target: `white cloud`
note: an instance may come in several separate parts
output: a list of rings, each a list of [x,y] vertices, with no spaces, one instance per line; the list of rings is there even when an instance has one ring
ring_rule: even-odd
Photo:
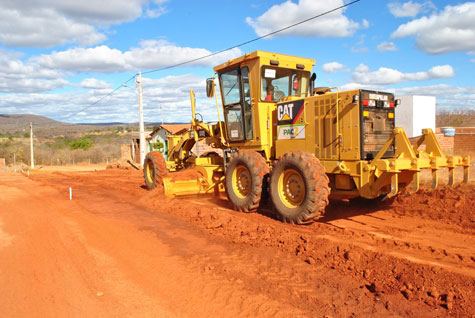
[[[86,78],[88,79],[84,79],[80,84],[80,86],[84,88],[95,89],[99,89],[110,88],[110,84],[107,83],[107,82],[93,78]]]
[[[162,15],[168,12],[168,10],[162,5],[166,2],[168,2],[168,0],[153,0],[152,2],[154,3],[156,7],[154,8],[147,8],[147,17],[152,18],[157,18]]]
[[[468,2],[454,6],[446,6],[443,11],[438,14],[434,14],[429,17],[423,17],[399,26],[397,30],[391,34],[391,38],[401,38],[411,36],[416,36],[416,46],[421,50],[431,54],[440,54],[458,51],[470,51],[475,50],[475,22],[475,2]]]
[[[431,9],[435,9],[434,5],[431,1],[427,1],[423,3],[417,3],[410,1],[402,3],[398,2],[393,2],[388,4],[388,8],[393,16],[398,17],[413,17],[417,16],[421,12],[426,12]]]
[[[58,120],[62,120],[66,117],[68,122],[111,122],[115,121],[128,122],[138,122],[138,100],[136,92],[128,88],[119,89],[96,105],[77,114],[73,114],[89,106],[111,91],[111,89],[98,88],[85,91],[57,93],[29,94],[10,94],[3,96],[0,100],[0,108],[3,113],[26,113],[42,115]],[[146,121],[183,122],[189,122],[191,118],[191,111],[189,89],[194,89],[197,97],[197,112],[203,115],[205,121],[217,120],[216,106],[214,99],[205,98],[205,78],[189,74],[178,76],[169,76],[159,79],[143,78],[143,88],[144,117]]]
[[[158,16],[166,11],[162,5],[164,1],[134,0],[120,0],[110,1],[105,5],[103,1],[95,0],[64,0],[60,1],[52,0],[31,0],[27,1],[5,0],[0,2],[0,42],[7,46],[40,47],[46,48],[69,43],[77,43],[88,46],[98,44],[106,39],[106,35],[97,28],[106,27],[111,25],[134,20],[143,14],[143,5],[148,6],[147,11],[149,15]]]
[[[368,20],[364,19],[362,21],[362,28],[369,28],[370,24]]]
[[[334,73],[340,71],[348,72],[349,70],[348,68],[344,68],[346,67],[342,64],[337,62],[329,62],[331,63],[326,63],[322,65],[322,68],[325,72],[330,73]]]
[[[7,46],[44,47],[49,47],[57,45],[65,44],[69,42],[76,42],[85,45],[89,45],[99,43],[105,39],[106,36],[96,31],[94,27],[83,23],[79,23],[60,15],[53,11],[46,9],[35,11],[30,14],[6,7],[0,6],[0,42]]]
[[[437,110],[455,110],[470,109],[475,110],[475,87],[459,87],[451,85],[443,84],[424,86],[414,86],[398,88],[388,87],[389,86],[384,87],[376,85],[364,85],[352,82],[341,87],[342,90],[361,89],[384,91],[394,93],[396,97],[401,96],[415,95],[432,96],[436,96]]]
[[[246,17],[246,21],[254,30],[257,35],[261,36],[304,20],[316,15],[321,14],[331,9],[344,5],[344,0],[327,0],[323,1],[305,0],[300,0],[296,3],[289,0],[285,2],[274,6],[257,18]],[[342,37],[351,36],[358,29],[362,27],[360,24],[349,19],[344,14],[344,9],[338,10],[329,14],[276,34],[277,37],[290,36],[313,37]],[[368,23],[365,19],[362,23],[363,27],[367,27]]]
[[[351,47],[351,52],[356,53],[366,53],[370,50],[366,47],[361,47],[353,46],[355,47]]]
[[[437,100],[437,106],[438,110],[470,109],[475,110],[475,87],[460,87],[444,84],[430,86],[414,87],[399,88],[395,90],[397,96],[416,95],[436,96]]]
[[[48,55],[41,55],[33,59],[36,62],[44,67],[52,69],[59,69],[73,71],[96,72],[109,72],[129,70],[129,66],[126,62],[122,52],[117,49],[112,49],[104,45],[91,48],[76,48],[65,50],[67,51],[54,52]]]
[[[455,74],[454,70],[453,69],[450,65],[444,65],[440,66],[435,66],[431,68],[428,72],[429,77],[432,78],[449,78],[454,76]]]
[[[381,42],[377,47],[378,51],[382,52],[391,51],[397,51],[397,49],[396,45],[392,42]]]
[[[166,41],[147,40],[141,42],[141,46],[125,52],[115,49],[110,48],[104,45],[91,48],[75,48],[40,56],[33,60],[42,66],[54,69],[58,69],[71,71],[94,72],[102,72],[137,71],[143,69],[154,69],[177,64],[196,58],[212,54],[212,52],[202,48],[179,47]],[[196,66],[213,66],[232,58],[242,55],[241,49],[236,48],[230,51],[224,52],[215,56],[188,64]]]
[[[470,59],[471,64],[472,63],[475,63],[475,59]]]
[[[366,34],[361,34],[359,37],[357,42],[350,48],[351,52],[356,53],[367,53],[369,50],[369,48],[364,46],[365,44]]]
[[[394,84],[407,81],[421,81],[440,78],[449,78],[455,75],[453,68],[449,65],[436,66],[425,72],[407,73],[403,73],[397,70],[383,67],[380,68],[376,71],[371,71],[368,66],[361,64],[355,69],[352,79],[355,83],[366,84],[381,85]]]
[[[146,13],[147,17],[152,18],[156,18],[168,12],[168,11],[163,5],[169,0],[153,0],[154,5],[155,3],[155,8],[150,8],[152,7],[147,8]]]
[[[48,91],[62,87],[69,84],[66,80],[62,79],[62,74],[54,70],[44,68],[34,63],[25,63],[19,59],[19,55],[14,52],[9,52],[0,50],[0,92],[41,92]]]

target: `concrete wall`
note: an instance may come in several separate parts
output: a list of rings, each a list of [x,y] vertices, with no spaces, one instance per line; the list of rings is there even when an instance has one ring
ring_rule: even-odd
[[[432,96],[401,96],[403,97],[396,97],[401,100],[401,104],[395,108],[395,125],[398,127],[403,127],[409,138],[422,135],[422,128],[430,128],[435,132],[436,112],[436,98]]]

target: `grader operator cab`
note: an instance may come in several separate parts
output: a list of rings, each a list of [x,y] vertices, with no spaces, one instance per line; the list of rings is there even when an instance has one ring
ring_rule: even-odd
[[[207,97],[215,96],[219,122],[207,125],[197,116],[194,92],[190,90],[192,113],[190,130],[185,135],[168,137],[168,161],[158,152],[150,152],[145,159],[144,174],[147,187],[153,189],[162,181],[167,196],[174,196],[225,191],[236,210],[248,212],[258,209],[263,197],[269,196],[277,218],[285,222],[303,225],[324,214],[329,198],[348,199],[360,197],[371,199],[395,196],[412,183],[412,191],[418,191],[420,170],[432,169],[434,189],[438,184],[438,170],[442,167],[449,168],[449,185],[454,184],[454,168],[462,165],[464,169],[464,182],[468,182],[469,156],[445,156],[431,129],[426,129],[413,147],[402,128],[395,127],[395,108],[398,102],[391,93],[359,89],[340,91],[336,88],[314,87],[315,74],[310,75],[315,60],[266,52],[256,51],[214,67],[218,78],[222,107],[222,114],[219,106],[214,77],[207,80]],[[168,176],[168,171],[176,171],[187,167],[194,167],[201,176],[198,180],[174,181]],[[202,139],[223,153],[197,157],[190,153],[193,145]],[[425,150],[419,149],[425,143]]]

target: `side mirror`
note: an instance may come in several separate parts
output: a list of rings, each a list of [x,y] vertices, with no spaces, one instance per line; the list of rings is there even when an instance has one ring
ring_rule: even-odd
[[[313,73],[310,78],[309,88],[310,92],[310,95],[313,95],[314,93],[314,86],[317,75],[316,77],[316,73]]]
[[[214,95],[214,79],[212,78],[208,78],[206,81],[206,91],[207,97],[213,97]]]

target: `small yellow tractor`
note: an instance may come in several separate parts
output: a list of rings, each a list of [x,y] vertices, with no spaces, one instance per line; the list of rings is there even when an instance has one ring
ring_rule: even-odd
[[[196,112],[194,91],[190,91],[192,114],[190,129],[184,135],[168,137],[168,161],[158,152],[149,152],[144,163],[144,175],[147,188],[152,189],[162,182],[167,196],[174,196],[226,191],[228,198],[236,210],[247,212],[258,209],[263,197],[269,197],[277,219],[296,224],[305,224],[323,215],[329,198],[350,199],[361,197],[369,199],[392,198],[411,184],[410,191],[418,191],[420,169],[432,169],[434,189],[438,184],[438,170],[443,167],[449,168],[449,185],[454,184],[454,168],[462,165],[464,170],[464,182],[468,182],[469,156],[445,156],[432,130],[427,128],[415,145],[411,145],[403,129],[395,126],[395,109],[399,102],[391,93],[359,89],[340,91],[336,88],[314,87],[316,75],[310,73],[315,61],[311,59],[260,51],[256,51],[216,66],[214,77],[207,80],[206,87],[207,96],[216,98],[218,123],[205,124]],[[167,173],[193,166],[201,176],[196,180],[173,181]],[[193,145],[201,139],[221,153],[198,157],[192,153]],[[219,105],[215,81],[217,75],[223,111]],[[426,150],[420,149],[423,143]]]

